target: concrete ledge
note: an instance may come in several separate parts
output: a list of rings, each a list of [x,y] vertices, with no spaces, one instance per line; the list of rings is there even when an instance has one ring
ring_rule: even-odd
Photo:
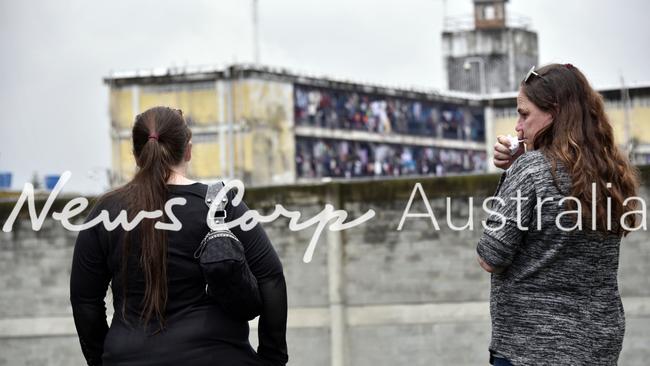
[[[473,302],[469,303],[433,304],[401,305],[375,306],[365,306],[351,307],[347,309],[348,320],[347,324],[352,326],[373,325],[400,324],[442,323],[473,322],[481,322],[490,320],[489,307],[489,302]]]
[[[40,337],[53,336],[64,336],[77,335],[72,316],[68,317],[55,317],[25,318],[0,319],[0,339],[5,338]]]
[[[464,174],[438,177],[428,176],[415,176],[395,178],[334,179],[326,183],[319,182],[285,185],[250,187],[246,188],[245,200],[253,209],[274,208],[275,203],[290,204],[304,202],[312,203],[316,201],[321,206],[327,203],[324,199],[327,191],[330,187],[338,184],[343,204],[353,202],[388,201],[398,199],[407,201],[416,183],[421,183],[429,199],[444,197],[486,197],[493,194],[499,179],[499,174]],[[0,192],[0,223],[4,223],[13,209],[21,192],[16,190],[11,192]],[[80,197],[73,194],[61,194],[53,203],[50,212],[59,211],[73,198]],[[650,185],[650,165],[638,166],[642,185]],[[49,192],[40,192],[34,196],[36,209],[40,213],[48,197]],[[29,219],[26,202],[21,209],[18,218],[23,219]],[[97,197],[85,196],[89,201],[91,208]],[[85,217],[89,209],[77,217]]]
[[[388,133],[384,134],[359,130],[353,130],[337,129],[300,125],[295,125],[295,133],[297,137],[323,138],[382,143],[400,144],[455,149],[465,149],[483,152],[486,148],[486,144],[480,142],[419,136],[399,133]]]
[[[371,326],[417,324],[432,324],[478,322],[490,322],[489,302],[466,302],[464,303],[437,303],[402,305],[359,306],[353,306],[345,308],[346,326]],[[60,316],[58,317],[44,317],[0,319],[0,339],[5,338],[67,336],[77,335],[72,316]],[[329,307],[316,307],[314,308],[290,308],[288,314],[288,328],[324,328],[329,327],[330,321]],[[627,322],[634,318],[650,318],[650,297],[623,298]],[[257,329],[257,318],[248,323],[252,329]]]

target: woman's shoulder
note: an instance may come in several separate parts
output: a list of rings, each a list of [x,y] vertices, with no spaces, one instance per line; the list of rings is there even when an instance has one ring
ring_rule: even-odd
[[[533,150],[525,153],[515,160],[511,167],[507,171],[508,175],[534,175],[550,169],[550,166],[548,160],[542,152],[538,150]]]
[[[560,193],[570,191],[571,183],[571,177],[565,166],[560,161],[556,161],[554,168],[549,157],[543,151],[537,150],[527,152],[518,158],[508,170],[508,174],[513,180],[524,181],[535,186],[537,190],[555,189],[559,189]]]
[[[555,176],[552,171],[552,166],[549,158],[541,151],[535,150],[525,153],[515,160],[511,167],[506,170],[504,184],[510,187],[517,187],[517,189],[531,189],[537,191],[546,191],[550,186],[554,186],[558,180],[562,182],[565,181],[562,167],[558,166]]]
[[[198,198],[204,198],[208,189],[208,185],[201,182],[195,182],[191,184],[177,185],[169,184],[168,189],[169,193],[174,196],[195,196]]]
[[[520,164],[518,165],[524,164],[529,165],[535,163],[539,164],[547,162],[547,159],[542,151],[538,150],[532,150],[526,152],[516,159],[514,165]]]

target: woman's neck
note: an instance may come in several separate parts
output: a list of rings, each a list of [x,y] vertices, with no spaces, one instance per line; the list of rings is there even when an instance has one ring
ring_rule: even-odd
[[[195,183],[195,181],[191,180],[186,177],[186,170],[184,169],[172,169],[171,175],[167,181],[167,184],[171,184],[184,185]]]

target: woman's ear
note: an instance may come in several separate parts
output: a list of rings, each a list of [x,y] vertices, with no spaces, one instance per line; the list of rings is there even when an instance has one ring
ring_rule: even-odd
[[[555,119],[555,118],[557,115],[556,111],[551,111],[549,112],[542,112],[546,115],[545,116],[544,126],[551,124],[552,124]]]
[[[553,109],[550,114],[551,114],[551,123],[553,122],[555,118],[559,115],[560,111],[560,107],[558,103],[554,103],[553,105]]]

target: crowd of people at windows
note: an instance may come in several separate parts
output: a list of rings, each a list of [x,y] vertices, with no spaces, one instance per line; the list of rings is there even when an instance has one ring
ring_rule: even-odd
[[[486,153],[477,151],[448,149],[418,146],[408,146],[352,141],[299,137],[296,141],[296,172],[298,178],[310,178],[337,177],[346,178],[380,176],[435,175],[442,175],[453,173],[484,172],[487,168]]]
[[[305,125],[329,128],[359,130],[384,134],[394,133],[459,140],[483,142],[485,137],[485,129],[483,109],[479,107],[456,106],[449,104],[414,100],[403,98],[373,95],[353,92],[295,85],[294,89],[295,105],[295,120],[297,125]]]

